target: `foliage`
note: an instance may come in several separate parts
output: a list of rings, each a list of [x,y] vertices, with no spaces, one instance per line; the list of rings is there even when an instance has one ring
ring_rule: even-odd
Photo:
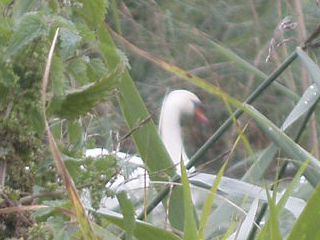
[[[320,70],[317,63],[319,28],[315,26],[319,14],[310,3],[284,3],[280,1],[178,1],[107,1],[103,0],[41,1],[36,0],[18,1],[0,0],[0,37],[0,239],[121,239],[125,235],[126,239],[291,239],[319,232],[317,222],[320,173],[318,142],[317,105],[320,94]],[[186,166],[181,164],[182,176],[178,175],[159,137],[153,119],[163,97],[169,88],[188,88],[201,96],[214,125],[197,127],[191,120],[184,122],[184,129],[187,148],[196,153]],[[123,171],[127,166],[129,182],[135,167],[122,163],[117,154],[118,150],[139,153],[153,182],[136,203],[128,191],[115,192],[112,188],[122,176]],[[109,152],[97,158],[85,157],[85,150],[96,146],[106,148]],[[101,199],[112,196],[120,209],[119,213],[101,207]],[[159,212],[152,209],[161,202],[165,209]],[[201,173],[188,171],[195,165]]]

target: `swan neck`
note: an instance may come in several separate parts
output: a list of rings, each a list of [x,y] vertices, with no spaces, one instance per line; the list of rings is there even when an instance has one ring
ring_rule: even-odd
[[[164,103],[164,105],[161,112],[159,130],[164,144],[170,156],[175,164],[179,164],[182,157],[185,163],[189,160],[185,152],[184,146],[182,138],[181,127],[180,123],[181,113],[177,109],[173,109],[172,105],[167,104],[169,103]]]

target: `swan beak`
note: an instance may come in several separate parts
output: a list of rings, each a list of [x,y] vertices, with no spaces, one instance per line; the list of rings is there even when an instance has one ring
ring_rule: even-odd
[[[195,108],[195,113],[196,117],[202,121],[202,122],[207,123],[209,122],[208,118],[205,116],[201,109],[202,108]]]

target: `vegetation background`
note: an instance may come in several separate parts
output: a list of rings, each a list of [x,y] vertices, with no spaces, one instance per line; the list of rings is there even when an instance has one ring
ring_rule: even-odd
[[[318,54],[317,30],[320,8],[318,1],[245,0],[209,1],[186,0],[182,1],[109,0],[48,1],[36,0],[15,1],[1,0],[0,33],[0,208],[0,239],[120,239],[121,229],[127,233],[126,238],[149,239],[219,239],[281,239],[318,231],[317,222],[305,228],[298,224],[311,221],[319,215],[312,201],[317,183],[320,178],[318,133],[319,132],[317,104],[319,70],[316,65]],[[152,226],[134,222],[133,207],[125,195],[117,195],[125,221],[112,215],[91,213],[88,219],[73,187],[80,193],[88,187],[92,195],[92,208],[98,208],[100,199],[106,194],[115,195],[104,186],[113,182],[124,166],[112,155],[96,160],[84,157],[85,149],[102,146],[110,151],[120,151],[130,154],[138,154],[142,157],[153,180],[170,180],[156,173],[173,165],[161,144],[152,120],[157,123],[163,97],[171,90],[182,88],[195,92],[203,101],[210,124],[202,125],[194,119],[184,119],[182,124],[186,148],[190,157],[221,127],[238,107],[246,113],[240,118],[233,118],[232,125],[201,151],[196,164],[198,171],[213,174],[219,174],[239,180],[234,188],[241,188],[244,181],[263,186],[282,190],[289,195],[278,205],[270,196],[269,209],[257,234],[251,233],[252,221],[243,236],[240,225],[267,205],[239,204],[247,213],[248,218],[239,217],[217,230],[203,236],[201,226],[211,226],[218,218],[206,219],[205,215],[210,213],[213,202],[207,201],[208,210],[204,208],[197,227],[190,227],[192,233],[185,231],[188,224],[197,222],[192,213],[176,219],[169,216],[172,229],[152,222]],[[306,209],[315,213],[308,219],[302,214],[300,218],[290,218],[289,225],[281,211],[290,194],[308,202]],[[265,118],[241,103],[271,75],[277,83],[265,87],[253,105]],[[270,162],[261,172],[252,169],[253,163],[263,161],[261,153],[273,142],[278,147],[273,154],[269,153]],[[287,118],[289,127],[286,132],[289,137],[277,131],[272,135],[266,129],[280,127]],[[188,207],[188,180],[183,181],[183,194],[178,199]],[[306,181],[299,180],[305,166],[301,163],[309,159],[311,166],[307,170]],[[57,28],[59,35],[53,56],[48,56]],[[50,79],[45,76],[47,63],[51,63]],[[64,169],[68,169],[74,184],[70,183]],[[175,172],[172,168],[165,173],[172,178]],[[279,67],[284,66],[276,77],[272,75]],[[214,186],[210,191],[214,195],[218,192]],[[238,238],[231,238],[238,228]],[[217,201],[212,211],[221,205]],[[164,159],[162,163],[154,161],[159,158]],[[300,141],[296,145],[291,139]],[[47,79],[50,83],[44,88]],[[228,213],[235,214],[228,208]]]

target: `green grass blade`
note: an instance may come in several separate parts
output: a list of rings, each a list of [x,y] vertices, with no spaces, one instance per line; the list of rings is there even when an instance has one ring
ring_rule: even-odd
[[[182,159],[180,163],[181,167],[181,176],[183,192],[183,198],[185,215],[184,226],[184,240],[191,240],[198,239],[198,231],[196,222],[194,207],[192,200],[191,192],[186,171],[183,160]]]
[[[246,112],[252,117],[253,117],[256,122],[269,138],[279,147],[285,152],[287,156],[292,157],[290,158],[299,160],[292,162],[299,167],[308,159],[310,160],[310,166],[306,170],[304,174],[310,183],[315,187],[317,186],[320,180],[320,164],[318,160],[296,143],[284,133],[263,115],[253,108],[251,107],[249,111]]]
[[[156,227],[150,224],[140,221],[136,221],[136,226],[133,232],[133,235],[139,240],[164,240],[162,239],[171,240],[181,240],[181,238],[177,236],[177,235],[170,232],[161,228]],[[119,214],[108,210],[106,209],[100,209],[94,212],[98,213],[96,214],[101,214],[105,218],[112,223],[116,225],[124,230],[124,221],[122,215]]]
[[[320,70],[318,66],[307,54],[307,53],[300,48],[296,48],[298,49],[296,50],[299,57],[305,65],[306,66],[313,81],[318,87],[320,90]]]
[[[129,74],[126,70],[122,79],[118,86],[119,94],[118,100],[124,117],[130,130],[132,130],[132,136],[141,157],[147,166],[150,178],[155,181],[167,180],[175,175],[175,167],[163,144],[158,132],[157,128],[153,122],[150,115]],[[102,26],[99,31],[99,35],[101,42],[100,48],[104,55],[107,62],[111,69],[115,69],[121,60],[119,55],[108,31],[106,27]],[[183,222],[179,215],[171,214],[169,215],[169,219],[171,223],[178,222]],[[180,202],[184,201],[181,194],[178,197]],[[183,230],[183,228],[173,225],[173,227]],[[144,216],[142,213],[139,218]],[[161,175],[156,173],[161,172]],[[182,207],[181,205],[177,207]]]
[[[308,201],[307,205],[299,218],[293,228],[289,235],[288,240],[294,240],[298,239],[301,240],[316,239],[320,239],[320,227],[319,229],[320,221],[320,186],[318,186],[315,192],[309,201]]]
[[[219,171],[217,176],[210,190],[210,193],[209,193],[203,206],[201,220],[200,218],[199,233],[199,239],[201,240],[205,238],[204,231],[205,233],[205,229],[208,223],[208,221],[211,211],[220,182],[223,175],[226,167],[228,163],[228,161],[226,161],[223,165]]]
[[[121,212],[123,213],[124,227],[124,228],[126,232],[126,239],[128,240],[132,239],[132,236],[136,225],[135,222],[135,213],[134,208],[132,203],[128,197],[127,193],[125,191],[121,191],[121,192],[117,194],[117,198],[120,205]]]
[[[136,129],[132,135],[141,157],[147,165],[150,172],[150,177],[154,180],[161,180],[161,178],[155,173],[163,169],[167,169],[166,173],[170,176],[174,176],[175,170],[174,165],[166,151],[158,133],[156,126],[151,119],[149,121],[150,116],[145,105],[134,84],[127,70],[125,70],[122,80],[118,86],[119,92],[119,103],[128,126],[131,130]],[[115,69],[121,61],[120,57],[106,27],[102,26],[99,31],[99,35],[101,43],[100,47],[102,52],[103,52],[107,62],[111,69]]]
[[[278,213],[276,209],[275,200],[273,197],[272,199],[268,190],[266,190],[267,195],[268,197],[268,201],[270,212],[267,223],[259,234],[257,238],[257,240],[282,240],[281,234],[279,229],[278,220]]]

